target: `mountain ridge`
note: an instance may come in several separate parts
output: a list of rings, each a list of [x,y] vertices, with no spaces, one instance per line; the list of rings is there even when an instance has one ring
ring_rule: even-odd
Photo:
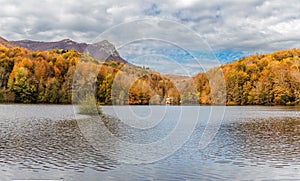
[[[15,45],[4,38],[0,36],[0,45],[5,46],[3,47],[11,48],[15,47]]]
[[[85,43],[79,43],[70,39],[62,39],[64,40],[50,42],[40,41],[26,40],[10,41],[9,43],[13,44],[13,45],[25,48],[32,51],[49,51],[58,49],[71,50],[86,54],[97,60],[100,60],[104,62],[116,62],[131,65],[131,64],[120,56],[116,49],[114,45],[106,40],[91,44]]]

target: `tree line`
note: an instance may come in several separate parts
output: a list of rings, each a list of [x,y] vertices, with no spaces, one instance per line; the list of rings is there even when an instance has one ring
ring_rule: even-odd
[[[167,78],[159,74],[148,69],[134,66],[129,66],[121,63],[113,62],[107,62],[105,63],[97,61],[87,55],[71,50],[57,50],[41,52],[33,52],[26,49],[17,47],[13,48],[7,48],[0,45],[0,102],[31,103],[39,103],[68,104],[72,103],[72,99],[74,86],[84,89],[89,81],[94,81],[95,98],[99,104],[136,104],[140,105],[151,104],[164,104],[165,99],[169,96],[175,97],[175,104],[179,103],[180,98],[179,93],[171,81]],[[86,80],[86,76],[78,80],[74,80],[74,75],[76,71],[81,75],[87,75],[92,68],[97,68],[97,75],[96,80]]]
[[[271,54],[265,54],[261,55],[259,54],[250,56],[229,64],[223,65],[220,67],[210,70],[206,73],[199,73],[194,79],[197,83],[198,96],[200,104],[213,104],[212,98],[213,100],[212,92],[216,90],[210,89],[210,82],[207,76],[217,71],[221,71],[225,80],[226,94],[226,105],[292,105],[299,104],[300,100],[300,50],[296,49],[291,50],[287,50],[275,52]]]
[[[11,48],[0,46],[0,102],[33,103],[70,104],[74,99],[74,87],[84,89],[88,82],[94,82],[93,89],[96,101],[100,104],[108,105],[113,104],[129,104],[136,105],[159,104],[165,104],[166,98],[171,97],[174,105],[182,103],[189,104],[216,104],[220,103],[220,98],[222,94],[226,95],[224,104],[231,105],[292,105],[299,104],[300,100],[300,50],[296,49],[280,51],[269,54],[260,55],[260,54],[250,56],[228,64],[215,68],[191,78],[182,80],[178,79],[171,80],[167,77],[145,68],[114,62],[102,62],[96,61],[87,55],[71,50],[57,50],[41,52],[33,52],[26,49],[17,47]],[[83,79],[74,79],[74,75],[76,71],[81,75],[85,75]],[[96,76],[94,80],[89,75],[92,69],[96,70]],[[83,91],[79,96],[80,97],[84,96],[85,92]],[[86,80],[89,76],[91,80]],[[222,77],[216,76],[222,74]]]

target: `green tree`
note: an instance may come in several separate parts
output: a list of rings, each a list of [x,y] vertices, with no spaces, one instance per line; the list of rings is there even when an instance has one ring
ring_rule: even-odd
[[[16,69],[15,76],[9,80],[9,85],[8,83],[9,90],[13,92],[15,96],[15,101],[21,103],[32,103],[36,102],[37,92],[37,86],[36,88],[37,81],[33,79],[35,78],[30,77],[29,71],[25,68],[23,67],[21,67]]]

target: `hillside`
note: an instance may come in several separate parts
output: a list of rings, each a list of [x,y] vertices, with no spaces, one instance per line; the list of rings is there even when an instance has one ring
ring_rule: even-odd
[[[99,70],[95,87],[97,101],[101,104],[164,104],[167,97],[171,97],[175,104],[220,104],[222,93],[226,98],[226,105],[295,105],[300,103],[300,50],[296,49],[280,51],[269,54],[259,55],[253,55],[208,71],[205,73],[201,73],[194,77],[187,77],[172,75],[163,76],[156,72],[128,64],[119,54],[113,45],[106,40],[95,44],[78,43],[71,40],[64,40],[57,42],[18,41],[11,43],[1,37],[0,42],[0,102],[41,103],[72,103],[72,86],[79,87],[85,87],[84,80],[77,81],[73,80],[74,73],[78,68],[79,61],[83,64],[80,74],[84,75],[89,73],[89,67],[100,69]],[[226,82],[221,86],[222,80]],[[209,77],[215,79],[212,82]],[[21,46],[26,48],[14,47]],[[220,75],[224,75],[224,79]]]
[[[11,48],[15,47],[15,45],[7,40],[1,37],[0,38],[0,45],[5,46],[3,47]]]
[[[32,51],[48,51],[60,49],[67,50],[73,50],[78,52],[87,54],[93,58],[97,60],[100,60],[106,62],[117,62],[126,64],[130,64],[128,62],[121,57],[115,48],[114,45],[109,42],[105,40],[102,41],[97,43],[92,44],[82,43],[78,43],[69,39],[65,39],[60,41],[54,42],[49,42],[33,41],[29,40],[11,41],[14,45],[25,48]]]
[[[224,65],[218,68],[213,69],[205,73],[198,74],[194,79],[197,83],[198,96],[201,104],[213,104],[212,98],[213,93],[218,90],[210,90],[210,85],[207,78],[209,74],[211,74],[216,71],[222,71],[224,75],[226,86],[226,105],[292,105],[299,104],[300,100],[300,50],[296,49],[282,51],[276,52],[271,54],[257,55],[250,56],[229,64]]]
[[[20,47],[10,48],[0,46],[0,102],[33,103],[63,103],[65,104],[72,103],[72,92],[74,87],[83,90],[82,95],[75,94],[80,97],[85,95],[84,90],[90,82],[89,78],[92,69],[96,70],[97,78],[94,86],[97,101],[101,104],[159,104],[163,103],[167,96],[179,97],[178,92],[170,80],[156,72],[138,67],[116,62],[104,62],[95,61],[92,57],[72,50],[32,51]],[[75,70],[81,78],[74,80],[74,76]]]

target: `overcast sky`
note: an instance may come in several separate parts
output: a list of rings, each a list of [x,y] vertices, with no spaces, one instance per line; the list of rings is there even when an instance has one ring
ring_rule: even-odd
[[[295,48],[300,48],[300,2],[297,0],[245,0],[241,1],[237,0],[176,0],[154,1],[120,0],[87,0],[78,2],[69,0],[8,0],[0,0],[0,36],[10,40],[30,39],[35,40],[49,41],[58,40],[69,38],[79,42],[94,42],[101,33],[105,32],[109,32],[111,28],[121,26],[126,34],[136,34],[137,29],[124,29],[124,24],[147,18],[152,19],[169,20],[182,26],[199,35],[210,47],[215,52],[224,51],[226,56],[226,51],[240,53],[269,52],[277,50]],[[153,29],[149,28],[143,28],[143,35],[147,35],[148,31],[153,33]],[[163,34],[161,29],[155,29],[157,34]],[[169,32],[168,26],[164,26],[164,31]],[[179,40],[182,42],[188,42],[183,39]]]

